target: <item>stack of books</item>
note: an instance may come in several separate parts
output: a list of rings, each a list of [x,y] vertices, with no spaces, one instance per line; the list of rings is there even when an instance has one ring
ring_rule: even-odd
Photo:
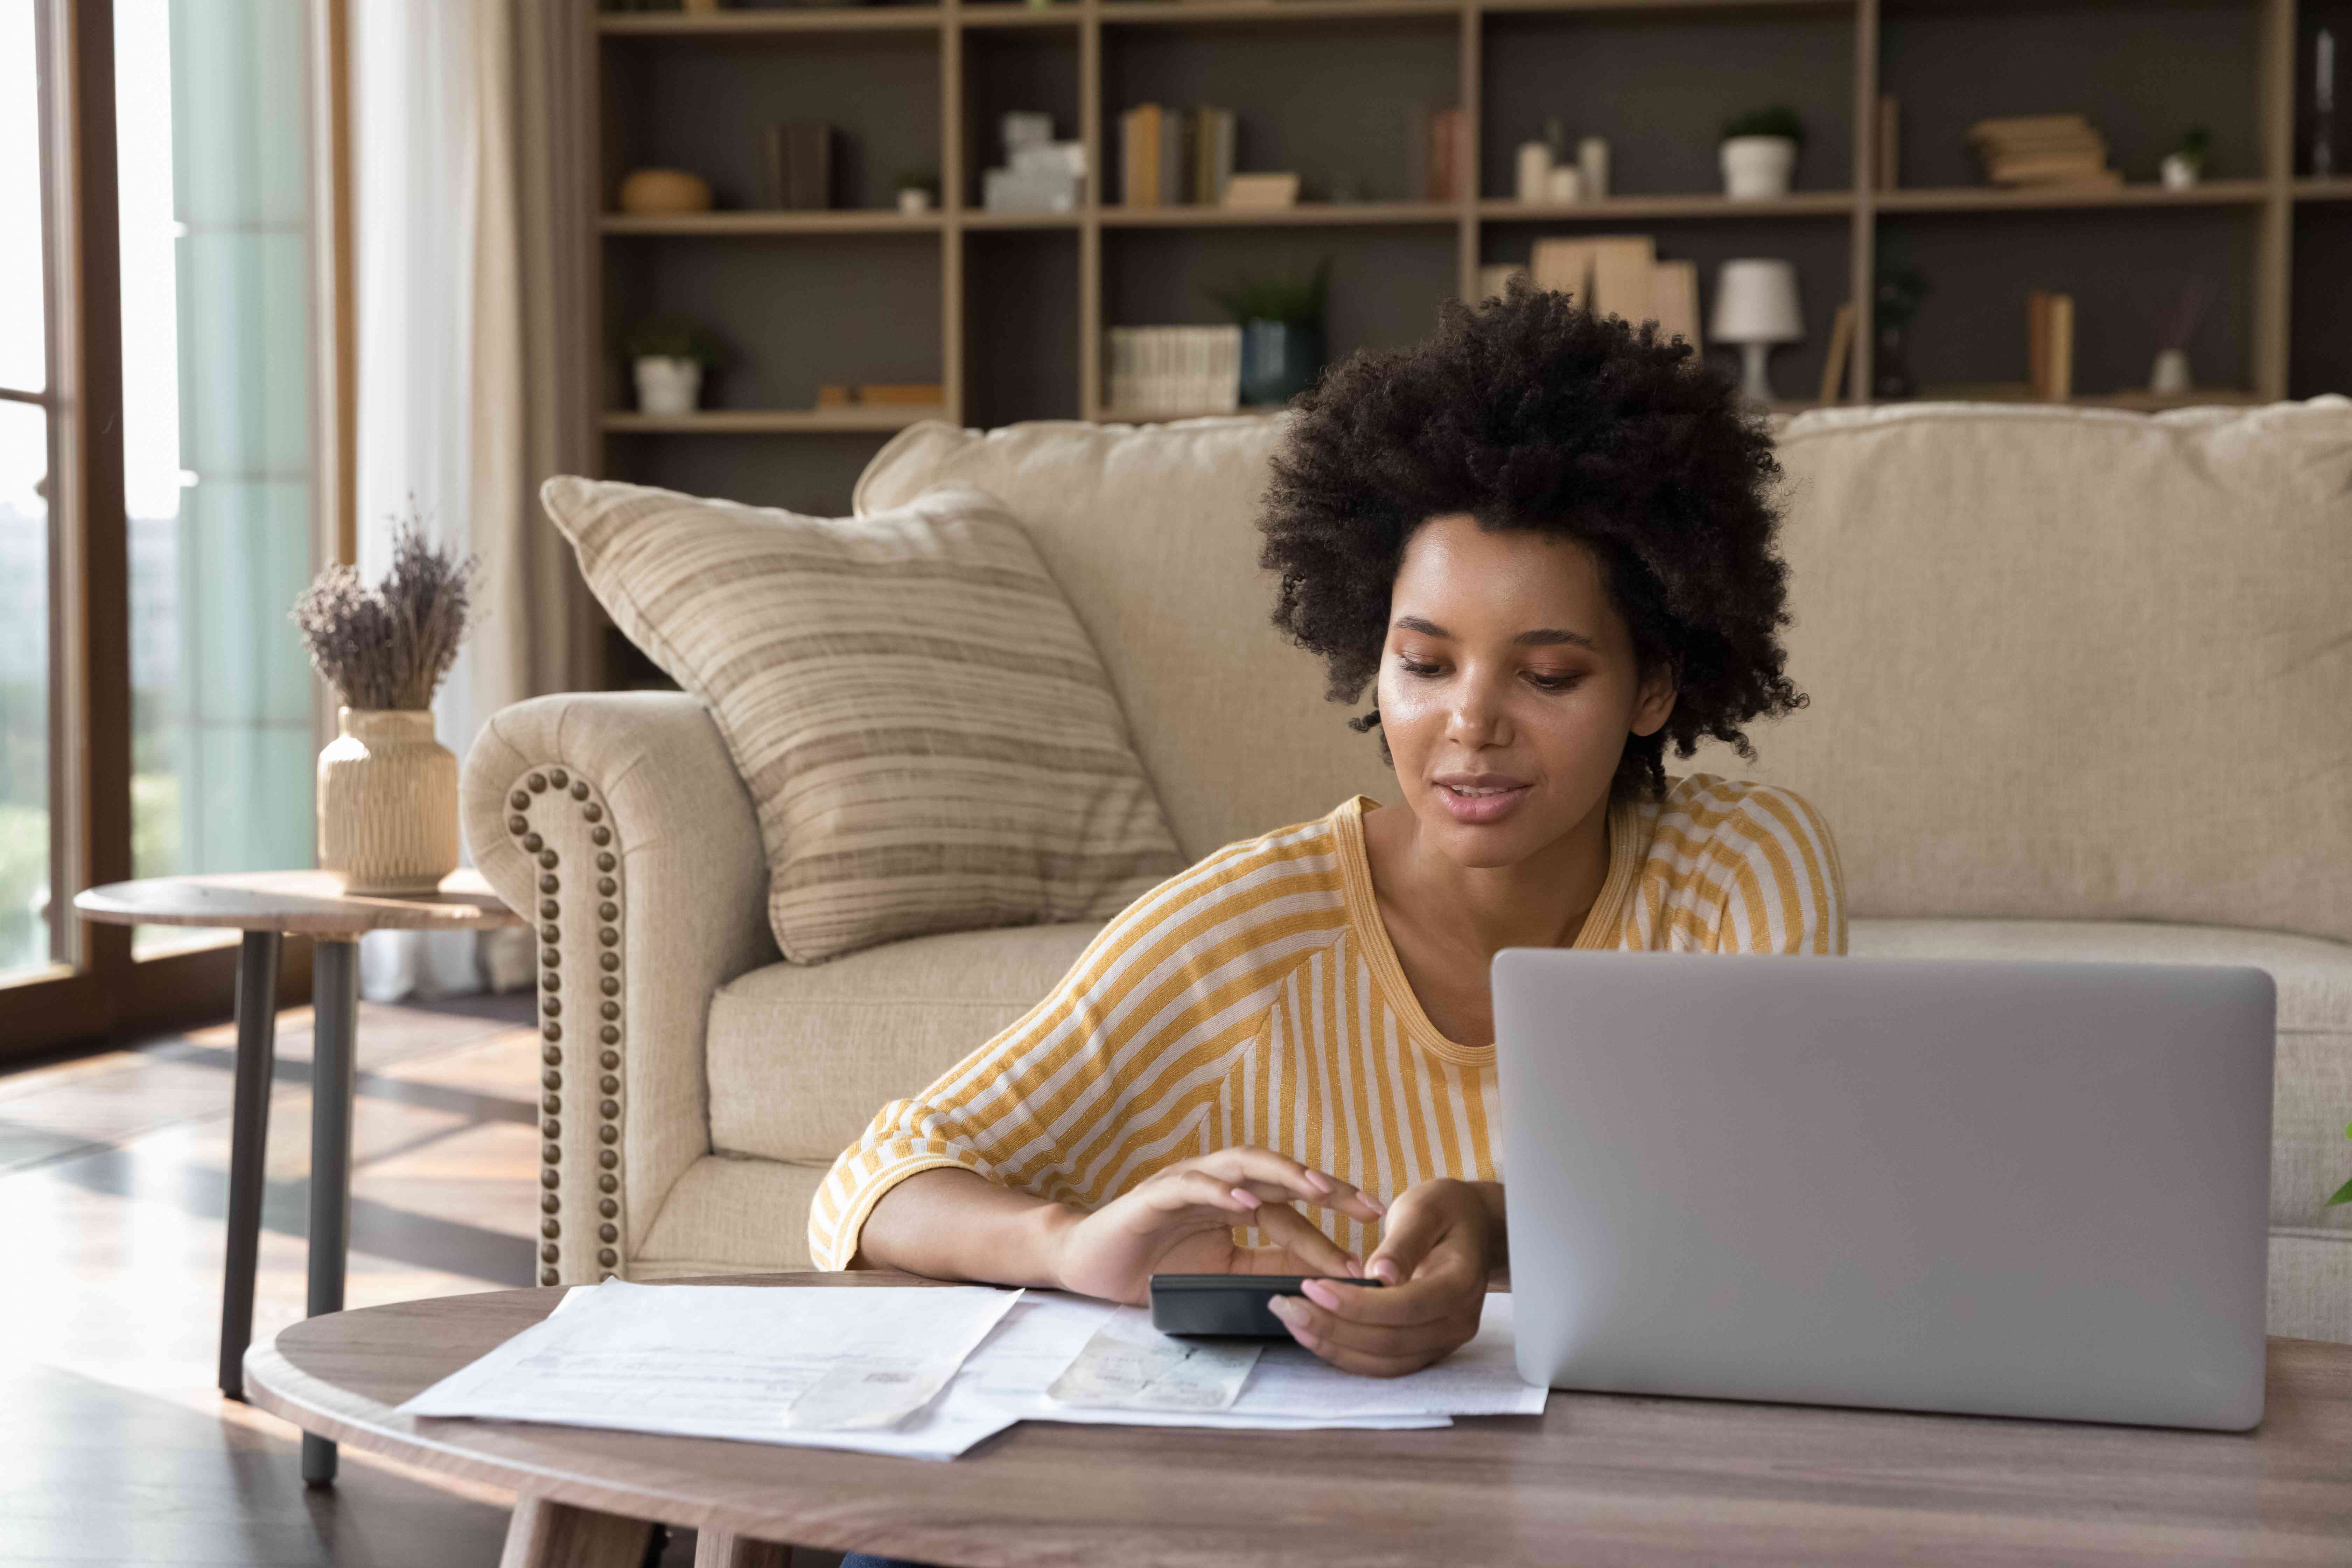
[[[1970,128],[1968,139],[1983,163],[1987,179],[1994,184],[2011,186],[2069,185],[2084,184],[2118,186],[2123,183],[2120,172],[2106,167],[2107,145],[2103,136],[2079,113],[1986,120]]]
[[[825,122],[805,121],[770,125],[766,139],[766,192],[770,207],[792,210],[823,210],[832,207],[835,139],[833,128]]]
[[[1456,106],[1423,110],[1417,136],[1418,174],[1416,194],[1422,200],[1452,203],[1463,195],[1464,173],[1473,153],[1469,142],[1469,132],[1464,111]]]
[[[1238,407],[1242,332],[1239,325],[1114,327],[1108,330],[1108,385],[1109,405],[1115,412],[1155,415],[1231,413]]]
[[[1234,172],[1236,125],[1234,110],[1205,106],[1182,110],[1145,102],[1120,116],[1121,201],[1129,207],[1222,204]]]
[[[1661,338],[1680,337],[1696,348],[1702,347],[1696,263],[1686,260],[1659,260],[1654,237],[1645,234],[1538,239],[1533,246],[1529,271],[1535,287],[1569,293],[1597,315],[1616,315],[1633,324],[1655,320]],[[1499,294],[1507,273],[1497,273],[1491,280],[1493,293]]]

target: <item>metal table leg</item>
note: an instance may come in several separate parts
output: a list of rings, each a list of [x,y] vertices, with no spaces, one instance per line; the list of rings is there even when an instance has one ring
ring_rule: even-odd
[[[307,1311],[311,1317],[337,1311],[343,1307],[349,1213],[350,1152],[357,999],[357,942],[320,939],[314,948],[314,1029]],[[302,1475],[307,1483],[322,1486],[334,1480],[337,1464],[335,1444],[307,1433],[302,1439]]]
[[[277,932],[248,931],[243,936],[236,995],[236,1043],[234,1068],[232,1145],[229,1175],[226,1265],[220,1336],[218,1378],[221,1393],[233,1399],[243,1400],[242,1359],[251,1337],[260,1219],[265,1181],[268,1104],[273,1069],[276,996],[282,942]]]

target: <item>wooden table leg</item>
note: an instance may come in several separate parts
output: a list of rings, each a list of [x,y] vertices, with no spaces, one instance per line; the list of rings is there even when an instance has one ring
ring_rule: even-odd
[[[789,1546],[754,1540],[724,1531],[707,1529],[698,1531],[694,1568],[791,1568],[792,1551]]]
[[[349,1215],[351,1121],[352,1110],[357,994],[357,942],[320,939],[315,942],[311,1149],[310,1152],[307,1314],[314,1317],[341,1310],[343,1305]],[[334,1480],[337,1461],[334,1443],[306,1433],[302,1440],[302,1475],[307,1483],[322,1486]]]
[[[499,1568],[640,1568],[653,1534],[652,1523],[527,1496],[517,1499]]]
[[[265,1183],[268,1108],[273,1069],[276,994],[283,939],[276,932],[247,931],[242,941],[236,994],[236,1039],[233,1084],[233,1118],[218,1375],[220,1391],[230,1399],[243,1400],[242,1361],[251,1337],[259,1230]]]

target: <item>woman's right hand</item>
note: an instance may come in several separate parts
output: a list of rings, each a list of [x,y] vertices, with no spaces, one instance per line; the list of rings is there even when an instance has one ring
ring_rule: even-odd
[[[1054,1276],[1060,1288],[1092,1297],[1138,1305],[1147,1302],[1153,1273],[1260,1273],[1362,1277],[1363,1267],[1291,1205],[1322,1207],[1367,1222],[1381,1218],[1381,1205],[1347,1184],[1268,1150],[1241,1146],[1175,1163],[1094,1212],[1073,1212],[1055,1241]],[[1257,1228],[1271,1241],[1267,1247],[1242,1247],[1233,1238],[1235,1226]]]

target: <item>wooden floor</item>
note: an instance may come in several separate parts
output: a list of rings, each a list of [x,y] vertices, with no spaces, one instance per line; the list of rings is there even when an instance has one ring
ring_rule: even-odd
[[[234,1033],[225,1026],[122,1051],[0,1075],[0,1568],[28,1564],[486,1565],[497,1563],[512,1499],[489,1488],[466,1491],[346,1449],[337,1487],[308,1491],[299,1479],[296,1429],[219,1395],[215,1386]],[[418,1006],[362,1006],[348,1301],[352,1306],[529,1284],[537,1214],[536,1041],[529,994]],[[303,1292],[310,1018],[306,1009],[280,1015],[256,1323],[257,1338],[300,1316]],[[690,1563],[691,1535],[672,1542],[664,1563]]]

